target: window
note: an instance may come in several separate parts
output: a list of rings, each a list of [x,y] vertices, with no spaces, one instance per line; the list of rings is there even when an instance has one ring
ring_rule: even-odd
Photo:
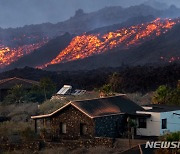
[[[60,123],[60,133],[62,134],[66,134],[66,123]]]
[[[81,122],[80,127],[80,135],[86,135],[87,131],[87,125],[86,124],[82,124]]]
[[[139,128],[146,128],[147,127],[146,120],[145,118],[139,118]]]
[[[162,119],[162,129],[167,129],[167,119]]]

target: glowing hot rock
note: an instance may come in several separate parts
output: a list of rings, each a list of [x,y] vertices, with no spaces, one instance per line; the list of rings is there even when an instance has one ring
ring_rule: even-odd
[[[155,38],[155,37],[167,32],[170,29],[177,23],[180,21],[174,21],[170,19],[162,20],[158,18],[158,19],[155,20],[149,23],[133,26],[132,26],[128,28],[123,28],[114,32],[110,32],[106,34],[102,35],[98,34],[84,34],[80,36],[76,36],[71,42],[64,50],[60,51],[60,54],[54,59],[50,62],[40,67],[41,68],[46,67],[49,65],[55,64],[62,63],[79,59],[82,59],[93,55],[102,53],[108,51],[117,47],[125,48],[129,48],[129,47],[138,45],[146,41],[146,40]]]

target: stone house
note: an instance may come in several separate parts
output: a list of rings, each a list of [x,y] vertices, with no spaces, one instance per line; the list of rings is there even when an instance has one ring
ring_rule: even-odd
[[[118,96],[103,98],[94,99],[90,100],[74,101],[68,103],[59,109],[50,114],[35,116],[30,117],[35,121],[35,131],[38,133],[45,128],[46,130],[46,134],[49,134],[51,138],[58,140],[61,139],[68,139],[72,140],[73,139],[86,138],[103,137],[107,137],[116,138],[121,136],[127,132],[128,123],[127,120],[128,117],[136,118],[141,117],[145,118],[151,116],[147,114],[136,113],[136,111],[143,111],[143,108],[127,98],[124,94],[120,96]]]

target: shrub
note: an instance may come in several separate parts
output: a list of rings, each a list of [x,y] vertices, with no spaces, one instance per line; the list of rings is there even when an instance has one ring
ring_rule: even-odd
[[[48,100],[46,101],[39,106],[40,113],[46,113],[44,114],[49,113],[50,113],[58,109],[64,105],[65,105],[65,101],[57,100]]]
[[[21,136],[21,133],[27,129],[29,126],[29,129],[32,125],[30,123],[20,122],[16,122],[9,121],[1,123],[0,124],[0,134],[1,138],[4,138],[2,139],[6,138],[6,140],[10,141],[13,136],[16,135]]]
[[[33,128],[28,127],[26,128],[21,132],[20,133],[21,136],[23,141],[31,141],[37,138],[37,136],[35,132],[33,132],[35,131],[31,129]]]

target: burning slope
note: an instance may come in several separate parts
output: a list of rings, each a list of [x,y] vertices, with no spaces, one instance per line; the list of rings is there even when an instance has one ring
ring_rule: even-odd
[[[46,39],[44,39],[40,41],[39,42],[30,44],[26,44],[16,47],[10,47],[0,44],[0,68],[3,68],[8,65],[16,61],[23,56],[24,56],[31,53],[32,52],[37,49],[44,45],[44,44],[48,42],[48,40]]]
[[[118,47],[123,48],[127,48],[138,45],[146,41],[146,40],[155,38],[155,37],[167,32],[170,29],[176,24],[180,21],[178,20],[172,20],[170,19],[162,20],[159,18],[149,23],[133,26],[132,26],[128,28],[123,28],[114,32],[110,32],[108,33],[103,35],[99,34],[84,34],[80,36],[76,36],[71,42],[68,47],[61,51],[59,55],[54,59],[50,62],[39,68],[43,68],[49,65],[55,64],[62,63],[79,59],[83,59],[85,58],[93,55],[102,53],[115,48]]]

